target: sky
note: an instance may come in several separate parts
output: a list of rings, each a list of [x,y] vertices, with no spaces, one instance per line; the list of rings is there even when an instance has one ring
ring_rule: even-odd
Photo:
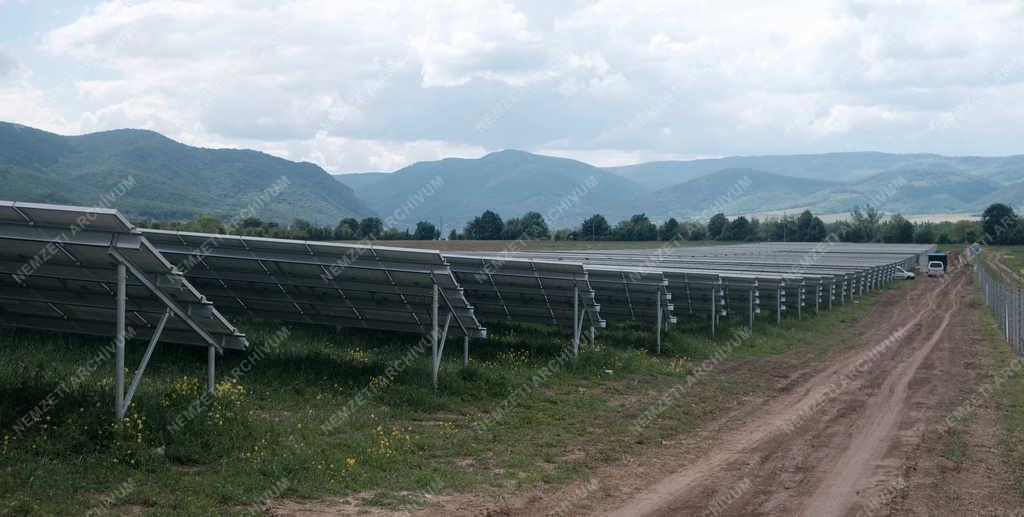
[[[0,119],[66,135],[128,127],[152,129],[194,146],[253,148],[290,159],[315,162],[330,172],[392,171],[415,162],[453,156],[474,158],[507,147],[579,159],[599,166],[732,155],[815,153],[841,151],[931,152],[950,155],[1004,155],[1024,153],[1024,2],[1019,0],[875,1],[814,0],[805,2],[638,0],[413,1],[363,0],[48,1],[0,0]]]

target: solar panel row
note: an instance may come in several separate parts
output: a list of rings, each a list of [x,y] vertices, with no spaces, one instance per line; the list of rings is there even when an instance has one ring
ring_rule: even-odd
[[[0,325],[112,337],[115,341],[115,411],[119,418],[124,415],[158,341],[208,347],[208,385],[213,387],[215,353],[224,349],[244,350],[248,345],[245,336],[236,329],[117,211],[0,201],[0,295]],[[129,388],[125,393],[124,362],[125,341],[130,338],[149,339],[149,346]]]
[[[466,358],[470,339],[488,336],[480,320],[554,325],[570,330],[574,351],[578,354],[583,327],[589,326],[591,339],[607,320],[652,323],[660,352],[663,327],[681,321],[706,321],[714,333],[728,314],[742,315],[750,326],[766,306],[780,322],[784,311],[819,311],[892,281],[897,266],[908,268],[932,247],[834,246],[826,250],[803,243],[789,243],[644,250],[442,254],[438,251],[137,229],[114,210],[0,201],[0,325],[115,337],[120,366],[127,338],[149,339],[149,347],[126,395],[121,373],[115,398],[118,416],[123,416],[157,341],[209,347],[209,387],[214,383],[214,352],[223,349],[245,349],[248,341],[220,314],[287,322],[408,332],[431,336],[434,388],[448,334],[464,337]]]

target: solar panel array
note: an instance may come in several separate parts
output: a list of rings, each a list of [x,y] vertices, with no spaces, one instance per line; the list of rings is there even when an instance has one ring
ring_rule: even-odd
[[[452,315],[450,330],[456,336],[486,337],[486,330],[477,319],[450,267],[438,252],[432,251],[359,245],[340,244],[144,229],[145,236],[226,312],[254,318],[302,323],[430,334],[433,323],[433,292],[436,285],[444,312]]]
[[[633,267],[660,271],[667,282],[666,291],[674,300],[673,304],[682,322],[694,320],[709,322],[713,333],[720,325],[721,319],[731,314],[742,316],[750,326],[758,315],[767,312],[779,323],[786,312],[798,317],[828,309],[894,280],[897,266],[909,271],[920,256],[934,250],[934,245],[892,245],[832,243],[760,243],[754,244],[696,247],[668,246],[656,249],[520,252],[511,255],[539,260],[581,263],[586,267]],[[597,288],[598,300],[607,307],[602,291]]]
[[[247,347],[247,340],[125,219],[117,211],[0,201],[0,273],[0,325],[25,327],[104,336],[114,336],[118,264],[126,264],[129,274],[126,283],[126,317],[135,337],[150,338],[165,312],[179,310],[180,314],[166,323],[161,339],[165,342],[243,350]]]
[[[484,321],[545,324],[569,329],[577,353],[583,327],[605,328],[605,321],[650,324],[657,333],[659,351],[665,324],[709,324],[713,333],[730,314],[750,325],[765,312],[780,323],[785,312],[797,317],[826,310],[894,280],[898,268],[909,269],[935,246],[790,243],[769,243],[700,247],[666,246],[661,249],[442,254],[438,251],[154,230],[138,230],[116,211],[0,201],[0,325],[115,337],[122,349],[126,337],[149,338],[151,343],[128,394],[129,401],[157,341],[204,346],[210,350],[210,382],[212,387],[214,349],[245,349],[248,341],[221,314],[287,322],[417,333],[431,336],[435,388],[445,340],[449,334],[465,338],[467,358],[470,338],[487,338]],[[119,417],[128,404],[118,398]]]
[[[224,349],[244,350],[249,346],[245,336],[234,327],[123,216],[113,210],[0,201],[0,325],[61,332],[113,337],[115,344],[115,411],[119,419],[124,416],[157,342],[208,347],[208,388],[213,389],[214,354]],[[126,340],[134,338],[149,339],[149,346],[129,388],[125,393],[124,363]]]

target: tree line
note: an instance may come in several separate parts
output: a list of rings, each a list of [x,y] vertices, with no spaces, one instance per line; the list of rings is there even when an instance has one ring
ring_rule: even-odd
[[[852,209],[847,219],[827,223],[807,209],[799,214],[764,218],[740,216],[731,219],[723,213],[714,214],[706,223],[670,218],[657,225],[645,214],[636,214],[613,225],[602,214],[594,214],[576,227],[551,229],[541,214],[534,211],[506,220],[490,209],[465,224],[462,233],[452,229],[447,238],[451,240],[502,240],[535,239],[598,241],[667,241],[675,239],[755,242],[760,241],[815,242],[830,238],[846,242],[917,243],[970,243],[984,240],[992,244],[1024,244],[1024,225],[1018,225],[1018,216],[1010,206],[999,203],[987,207],[980,221],[963,220],[954,222],[912,222],[900,214],[886,216],[873,207]],[[213,216],[203,215],[192,221],[137,221],[138,226],[163,229],[317,241],[374,239],[379,240],[436,240],[441,238],[441,231],[430,221],[420,221],[410,229],[384,228],[382,220],[376,217],[341,219],[336,226],[319,226],[298,218],[290,226],[250,217],[227,225]]]

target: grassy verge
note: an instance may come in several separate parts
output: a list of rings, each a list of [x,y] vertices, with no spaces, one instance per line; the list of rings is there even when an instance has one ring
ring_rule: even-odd
[[[996,382],[996,392],[1001,402],[1002,412],[1001,421],[1005,435],[1002,445],[1005,455],[1015,476],[1012,484],[1017,492],[1016,500],[1024,500],[1024,370],[1018,362],[1015,370],[1011,367],[1011,374],[1005,376],[1006,382]],[[995,361],[997,372],[1013,365],[1020,360],[1013,352],[1005,340],[1002,332],[984,304],[979,304],[978,317],[986,342],[990,345]]]
[[[126,422],[112,425],[112,361],[100,355],[107,340],[0,329],[0,515],[40,515],[81,513],[94,508],[117,514],[135,511],[155,515],[219,515],[256,511],[265,499],[316,499],[353,496],[366,504],[394,508],[422,503],[421,493],[505,493],[540,483],[557,484],[582,477],[589,470],[668,437],[686,433],[739,396],[767,388],[767,382],[713,373],[704,378],[699,389],[670,405],[637,434],[630,427],[661,395],[684,382],[704,360],[717,353],[726,361],[779,354],[803,343],[812,354],[835,345],[841,326],[857,319],[874,295],[813,318],[785,321],[781,327],[759,322],[750,338],[736,337],[741,326],[726,327],[716,340],[702,331],[671,330],[666,334],[662,357],[648,353],[655,338],[643,329],[621,325],[600,334],[596,348],[584,350],[578,361],[559,362],[569,344],[565,333],[541,327],[492,327],[494,338],[473,344],[471,365],[461,367],[461,343],[450,343],[437,394],[430,389],[429,350],[415,354],[415,337],[366,331],[291,327],[288,338],[275,345],[280,327],[242,322],[256,349],[266,350],[261,358],[235,353],[220,360],[218,395],[202,404],[205,350],[161,345],[154,355]],[[145,345],[131,343],[126,364],[133,370]],[[410,365],[390,381],[386,371],[405,356]],[[252,368],[232,382],[227,373],[248,361]],[[35,410],[39,420],[20,420]],[[348,417],[336,416],[348,406]]]

